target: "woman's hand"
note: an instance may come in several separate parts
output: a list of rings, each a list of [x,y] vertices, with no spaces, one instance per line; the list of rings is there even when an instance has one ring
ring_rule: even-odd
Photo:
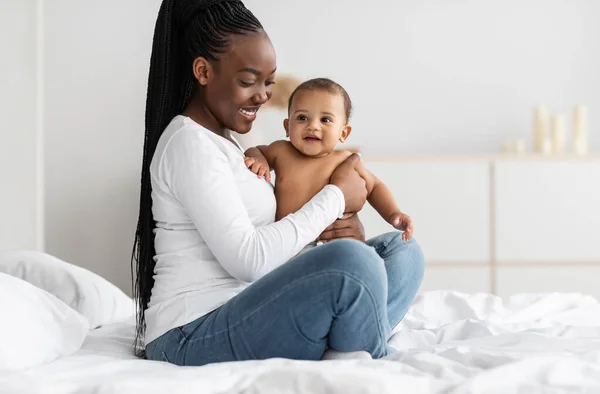
[[[367,190],[365,180],[360,176],[356,170],[356,166],[360,161],[360,156],[355,153],[351,155],[335,169],[330,178],[330,184],[336,185],[341,190],[344,195],[345,201],[345,212],[357,212],[361,210],[367,198]]]
[[[357,214],[355,214],[347,218],[336,220],[331,226],[327,227],[317,240],[324,242],[331,241],[336,239],[349,238],[358,240],[364,242],[365,238],[364,228]]]

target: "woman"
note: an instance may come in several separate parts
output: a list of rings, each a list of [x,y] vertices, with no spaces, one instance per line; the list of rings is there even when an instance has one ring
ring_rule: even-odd
[[[359,218],[335,221],[345,213],[361,210],[366,196],[365,184],[353,168],[359,159],[355,154],[337,168],[328,185],[300,210],[275,223],[275,200],[272,186],[245,169],[243,152],[230,132],[249,133],[259,107],[269,100],[276,67],[274,48],[258,20],[240,1],[165,0],[161,6],[155,30],[148,86],[140,210],[133,257],[137,267],[134,293],[138,302],[138,340],[145,335],[145,357],[181,365],[201,365],[214,362],[280,357],[318,361],[327,349],[342,352],[367,351],[376,359],[389,353],[387,342],[391,328],[399,322],[414,298],[423,276],[423,255],[415,242],[403,242],[397,233],[386,234],[366,244]],[[317,238],[333,241],[293,257],[309,242]],[[385,267],[375,250],[393,257]]]

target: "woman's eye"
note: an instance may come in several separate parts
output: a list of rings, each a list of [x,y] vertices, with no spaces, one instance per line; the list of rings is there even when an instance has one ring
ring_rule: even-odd
[[[268,86],[274,85],[276,83],[273,81],[266,81],[265,85]]]
[[[242,79],[241,84],[241,85],[245,87],[249,87],[254,85],[254,82],[252,81],[243,81]]]

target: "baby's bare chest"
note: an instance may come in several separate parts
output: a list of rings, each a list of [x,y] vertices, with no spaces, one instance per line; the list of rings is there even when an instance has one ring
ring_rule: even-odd
[[[343,158],[331,157],[333,158],[318,160],[319,159],[297,160],[292,159],[275,169],[276,174],[275,181],[276,194],[296,195],[299,199],[307,199],[307,201],[329,183],[330,177]]]

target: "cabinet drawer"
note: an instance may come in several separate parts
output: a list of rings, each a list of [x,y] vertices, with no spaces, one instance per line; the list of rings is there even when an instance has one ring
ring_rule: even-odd
[[[495,193],[496,257],[499,262],[521,262],[525,261],[552,262],[600,261],[600,162],[582,162],[555,161],[551,162],[504,162],[495,164]]]
[[[419,292],[424,292],[434,290],[452,290],[467,293],[478,293],[482,292],[487,293],[491,292],[490,272],[490,268],[486,266],[474,267],[426,267],[424,279]]]
[[[400,209],[412,217],[415,227],[415,237],[423,248],[427,261],[444,262],[488,262],[490,255],[490,193],[489,162],[419,162],[415,163],[389,162],[365,162],[366,166],[389,187],[395,197]],[[391,226],[381,218],[375,210],[366,204],[361,215],[368,237],[393,230]]]
[[[534,267],[498,267],[496,272],[497,294],[502,297],[507,297],[519,293],[541,293],[556,292],[581,293],[593,296],[600,300],[600,286],[598,286],[598,279],[600,276],[600,265],[598,266],[570,266],[552,267],[548,266]]]

